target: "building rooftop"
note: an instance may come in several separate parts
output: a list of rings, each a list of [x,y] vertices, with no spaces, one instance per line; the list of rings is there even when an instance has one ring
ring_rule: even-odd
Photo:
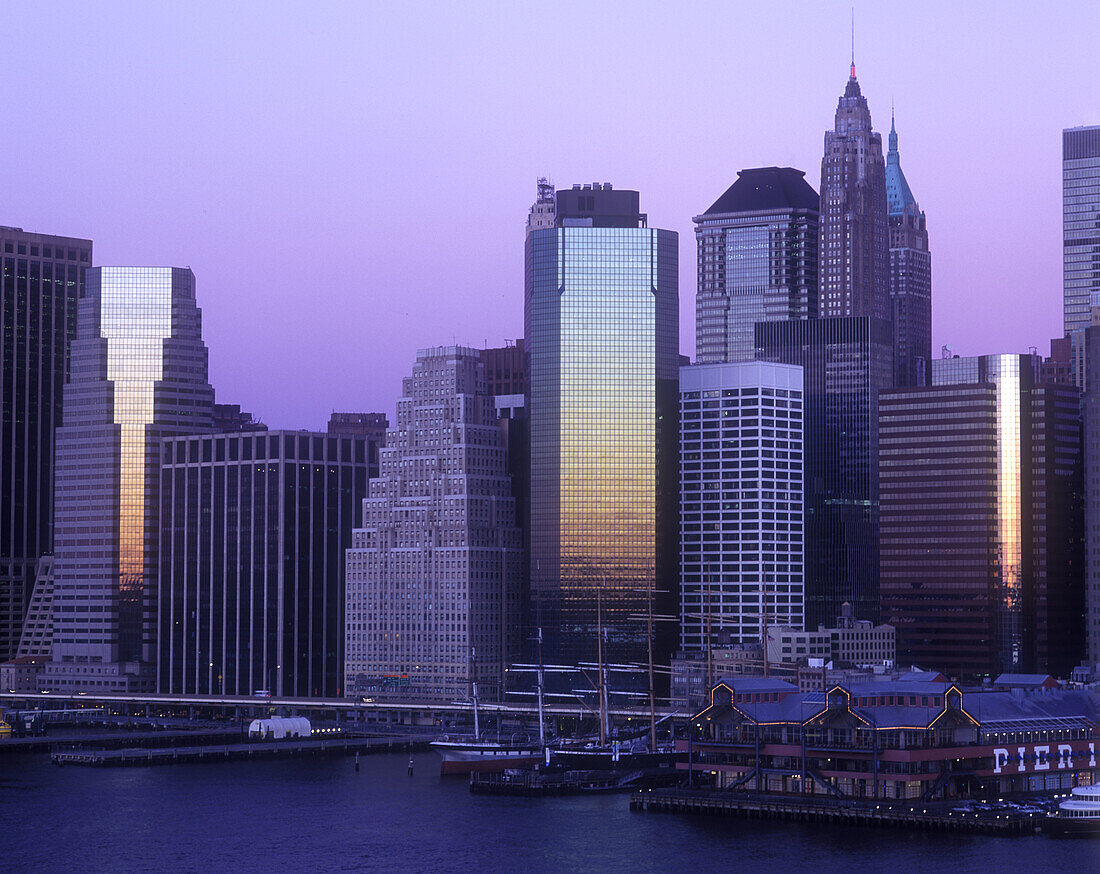
[[[738,178],[703,215],[711,215],[747,212],[758,212],[796,209],[819,210],[819,195],[806,180],[804,171],[792,168],[766,167],[739,171]]]

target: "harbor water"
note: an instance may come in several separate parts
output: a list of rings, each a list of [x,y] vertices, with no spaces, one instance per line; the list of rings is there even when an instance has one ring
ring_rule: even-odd
[[[437,754],[416,753],[412,777],[408,775],[409,754],[363,755],[358,773],[352,757],[118,768],[57,767],[44,756],[7,756],[0,760],[0,865],[5,872],[100,871],[244,872],[363,871],[627,871],[850,872],[1060,872],[1100,870],[1100,842],[1030,837],[1011,839],[630,812],[626,794],[535,799],[470,795],[464,778],[440,778]]]

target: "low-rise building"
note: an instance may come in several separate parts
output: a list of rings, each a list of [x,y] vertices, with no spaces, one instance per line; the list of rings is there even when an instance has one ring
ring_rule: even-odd
[[[1095,756],[1100,740],[1100,695],[1097,691],[1054,691],[1028,697],[1001,691],[964,691],[952,683],[918,679],[833,686],[826,691],[800,692],[777,681],[721,681],[711,691],[711,704],[692,719],[688,738],[678,742],[699,782],[712,782],[717,788],[836,798],[916,799],[923,801],[1005,793],[1057,790],[1092,784],[1100,775]]]

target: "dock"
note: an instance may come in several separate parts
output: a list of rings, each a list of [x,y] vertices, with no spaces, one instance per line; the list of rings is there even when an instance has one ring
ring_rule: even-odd
[[[703,790],[653,789],[634,792],[630,800],[631,811],[673,813],[857,826],[990,835],[1008,837],[1032,835],[1041,830],[1043,818],[1025,814],[966,814],[919,809],[910,802],[878,803],[853,800],[784,798],[776,796],[753,796]]]
[[[354,754],[428,749],[428,742],[417,736],[395,736],[380,738],[347,737],[343,738],[299,739],[284,741],[256,741],[241,743],[209,744],[198,746],[179,746],[143,749],[77,749],[52,752],[51,759],[54,764],[100,767],[145,766],[203,762],[209,763],[239,760],[252,760],[320,756],[344,756]]]

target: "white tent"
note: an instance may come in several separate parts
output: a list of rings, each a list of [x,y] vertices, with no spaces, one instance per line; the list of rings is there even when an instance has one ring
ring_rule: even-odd
[[[270,717],[272,718],[255,719],[250,723],[248,733],[250,738],[262,739],[308,738],[311,734],[311,725],[308,719],[304,717]]]

